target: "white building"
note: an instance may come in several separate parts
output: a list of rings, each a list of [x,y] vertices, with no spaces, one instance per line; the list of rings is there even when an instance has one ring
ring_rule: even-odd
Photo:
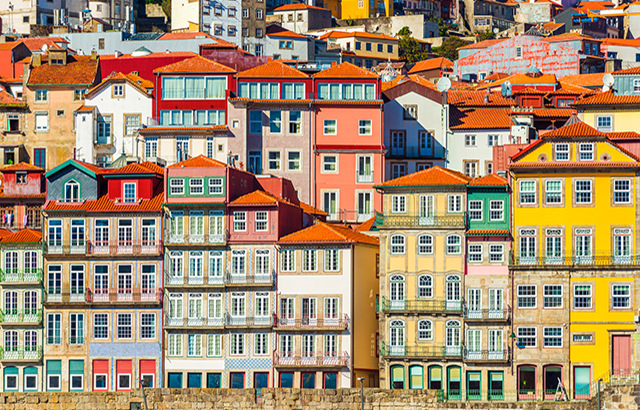
[[[105,165],[113,161],[123,153],[129,156],[143,157],[137,151],[138,145],[136,141],[138,129],[147,123],[152,116],[152,98],[153,83],[132,74],[113,73],[85,94],[85,105],[75,112],[76,152],[77,159],[100,165]]]
[[[442,95],[437,91],[432,83],[417,75],[397,77],[390,84],[390,88],[383,92],[383,97],[385,101],[384,110],[384,144],[387,150],[385,165],[385,180],[393,179],[407,174],[416,172],[436,165],[445,166],[446,138],[446,112],[448,108]]]
[[[30,35],[30,25],[48,25],[61,24],[54,19],[55,10],[65,10],[69,23],[76,25],[80,23],[82,6],[80,0],[34,0],[30,1],[12,0],[0,0],[0,18],[2,21],[2,33],[8,33],[13,32],[13,33]]]
[[[275,25],[272,25],[267,28],[266,47],[266,51],[265,55],[287,60],[292,60],[309,61],[309,48],[313,46],[315,40]]]
[[[296,3],[292,4],[286,4],[274,9],[273,14],[281,26],[286,29],[298,33],[305,33],[311,30],[330,28],[332,25],[332,19],[330,10],[301,3]]]

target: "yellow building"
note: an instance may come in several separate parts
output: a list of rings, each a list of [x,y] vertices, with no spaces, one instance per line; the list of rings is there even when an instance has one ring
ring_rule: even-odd
[[[371,69],[381,63],[385,63],[389,61],[399,61],[399,39],[385,34],[375,34],[363,32],[354,32],[330,31],[319,38],[326,40],[329,48],[339,47],[342,51],[344,60],[352,63],[360,67]]]
[[[607,381],[609,371],[620,376],[631,372],[634,361],[632,334],[634,330],[634,265],[638,264],[636,224],[637,173],[640,168],[640,159],[609,140],[605,134],[572,117],[565,126],[546,134],[514,157],[510,168],[513,190],[513,214],[514,253],[510,266],[513,277],[513,324],[517,347],[514,353],[514,365],[519,398],[537,399],[553,397],[560,383],[576,398],[590,397],[590,384],[603,375]]]
[[[375,0],[371,1],[359,0],[328,0],[325,5],[326,8],[330,9],[336,18],[341,19],[361,19],[377,17],[389,17],[393,16],[393,2],[390,0]],[[335,15],[334,10],[339,10],[341,13],[339,17]],[[339,6],[335,7],[338,2]]]

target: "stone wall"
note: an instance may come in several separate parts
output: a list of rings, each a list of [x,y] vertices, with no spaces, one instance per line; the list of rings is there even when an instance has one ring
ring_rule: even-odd
[[[263,389],[262,402],[256,402],[255,389],[236,390],[224,389],[145,389],[148,410],[229,409],[252,409],[281,410],[314,409],[360,410],[360,389],[317,390],[305,389],[271,389]],[[597,410],[597,399],[581,402],[531,402],[511,403],[455,402],[437,403],[436,392],[427,390],[399,390],[365,389],[365,410],[391,410],[448,409],[488,410],[509,409],[538,410]],[[116,410],[145,409],[141,389],[132,392],[102,393],[0,393],[0,410]],[[640,385],[609,388],[603,391],[601,410],[636,410],[640,399]]]

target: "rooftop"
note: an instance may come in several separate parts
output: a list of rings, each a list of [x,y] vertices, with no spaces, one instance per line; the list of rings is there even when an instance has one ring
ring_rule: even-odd
[[[363,243],[378,246],[379,242],[377,238],[357,232],[345,226],[321,222],[317,222],[316,224],[283,237],[279,241],[280,244],[318,243]]]
[[[509,115],[511,109],[482,108],[462,109],[453,108],[450,112],[450,129],[455,130],[496,129],[510,129],[513,123]]]
[[[439,166],[435,166],[430,168],[387,181],[374,188],[412,187],[417,186],[444,186],[467,185],[471,180],[471,178],[464,174],[450,169],[443,168]]]
[[[282,37],[299,39],[304,40],[309,40],[306,36],[299,34],[281,27],[274,24],[267,27],[266,31],[266,35],[272,37]]]
[[[19,171],[36,172],[44,172],[44,169],[28,163],[24,162],[21,162],[16,164],[4,166],[5,167],[0,168],[0,172],[15,172]]]
[[[171,165],[167,168],[173,168],[196,167],[203,167],[201,168],[210,167],[227,167],[227,164],[211,158],[207,157],[203,155],[198,155],[198,156],[191,158],[185,160]]]
[[[333,66],[317,73],[312,76],[315,78],[372,78],[379,79],[378,75],[370,71],[360,67],[348,62],[343,62],[343,63]]]
[[[38,230],[35,230],[28,228],[1,237],[0,244],[13,243],[40,243],[42,240],[42,231]]]
[[[448,68],[452,68],[455,64],[445,57],[438,57],[427,60],[421,61],[414,64],[412,68],[409,70],[409,74],[425,71],[437,69]]]
[[[507,179],[500,176],[496,174],[490,174],[485,176],[476,178],[469,182],[468,186],[508,186],[508,182]]]
[[[47,63],[32,68],[28,82],[28,86],[41,85],[92,85],[96,79],[98,64],[98,60],[88,56],[68,55],[66,65],[51,65]]]
[[[329,10],[324,8],[313,6],[308,5],[303,3],[296,3],[292,4],[286,4],[273,9],[274,12],[278,12],[296,10],[300,10],[311,9],[329,11]]]
[[[328,32],[321,36],[320,35],[320,39],[324,40],[332,38],[334,39],[343,38],[362,38],[382,40],[388,40],[399,41],[399,39],[385,34],[376,34],[365,32],[349,32],[332,30]]]
[[[197,56],[180,61],[158,68],[153,71],[155,73],[235,73],[235,70],[222,64],[216,62],[201,56]]]

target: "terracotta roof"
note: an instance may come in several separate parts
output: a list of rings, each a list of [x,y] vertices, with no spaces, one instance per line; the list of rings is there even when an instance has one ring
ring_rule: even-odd
[[[27,103],[15,97],[0,87],[0,107],[26,107]]]
[[[638,133],[634,131],[626,131],[622,132],[610,132],[604,134],[608,137],[607,138],[614,140],[615,139],[629,139],[640,140],[640,133]]]
[[[526,88],[518,90],[513,91],[513,95],[545,95],[549,92],[545,91],[539,90],[533,88],[527,87]]]
[[[602,40],[602,44],[616,46],[640,47],[640,39],[619,39],[609,38],[605,38]]]
[[[385,34],[376,34],[365,32],[354,32],[334,31],[330,31],[319,37],[322,41],[331,38],[360,38],[379,39],[399,41],[399,39]]]
[[[275,12],[276,11],[281,11],[300,10],[309,9],[324,10],[328,11],[330,10],[326,9],[320,7],[312,6],[302,3],[296,3],[292,4],[288,4],[280,6],[272,10]]]
[[[208,34],[203,32],[170,32],[164,34],[157,39],[158,41],[163,40],[183,40],[201,38],[207,38],[213,40],[221,40]]]
[[[370,71],[360,67],[348,62],[344,62],[342,63],[319,72],[313,75],[314,78],[378,78],[378,75]]]
[[[266,34],[267,36],[276,37],[296,38],[297,39],[308,40],[307,36],[302,35],[273,24],[267,27]]]
[[[561,27],[565,24],[564,23],[560,23],[551,22],[543,24],[543,29],[548,31],[551,32],[552,32]]]
[[[507,39],[492,39],[490,40],[485,40],[483,41],[458,48],[458,50],[467,49],[478,49],[487,48],[494,45],[506,40]]]
[[[185,160],[169,166],[167,167],[169,168],[198,167],[227,167],[227,164],[211,158],[207,157],[203,155],[198,155],[198,156],[191,158]]]
[[[475,178],[469,182],[468,186],[508,186],[508,181],[504,178],[496,174],[491,174],[481,177]]]
[[[409,70],[409,74],[412,74],[418,72],[436,69],[447,68],[452,68],[455,64],[445,57],[439,57],[433,58],[428,60],[420,61],[414,64],[412,68]]]
[[[405,76],[399,76],[390,81],[382,83],[382,90],[383,92],[399,85],[403,84],[408,81],[410,81],[428,88],[435,90],[438,90],[435,84],[421,76],[416,74],[412,74]]]
[[[347,227],[338,225],[319,222],[311,226],[283,237],[278,242],[282,244],[307,243],[335,243],[339,242],[350,243],[362,243],[379,246],[379,239],[357,232]]]
[[[42,231],[27,228],[16,232],[3,237],[0,239],[0,243],[4,244],[7,243],[40,243],[42,240]]]
[[[635,66],[637,67],[633,67],[626,69],[620,70],[612,72],[612,74],[621,75],[635,75],[640,74],[640,66]],[[601,73],[600,73],[602,77],[605,74]]]
[[[355,230],[357,232],[363,232],[370,231],[373,226],[374,225],[376,220],[376,216],[373,217],[357,226]]]
[[[559,80],[558,83],[559,88],[551,92],[547,95],[575,95],[593,93],[594,90],[584,87],[576,85],[571,84],[563,81],[564,80]]]
[[[146,55],[137,56],[133,56],[131,53],[119,55],[117,58],[114,54],[108,54],[100,55],[100,60],[125,59],[133,59],[137,60],[149,58],[168,57],[191,57],[198,56],[198,54],[190,51],[174,51],[170,52],[157,52]]]
[[[40,172],[44,172],[44,169],[28,163],[24,162],[19,162],[21,163],[10,165],[8,165],[1,168],[0,169],[1,172],[22,171]]]
[[[77,160],[74,159],[73,161],[87,168],[97,174],[104,174],[112,172],[110,169],[105,169],[93,164]]]
[[[453,108],[450,112],[450,129],[455,130],[490,129],[511,129],[513,122],[509,116],[510,110],[506,109],[484,108],[486,109],[459,109]]]
[[[447,94],[448,104],[459,107],[509,107],[515,105],[515,100],[511,98],[506,98],[502,96],[501,92],[492,92],[488,94],[489,96],[488,101],[485,101],[486,91],[466,90],[457,90],[451,91]]]
[[[90,58],[92,56],[67,56],[67,65],[53,65],[45,64],[32,68],[28,83],[29,86],[36,85],[92,85],[96,79],[98,64],[98,60]]]
[[[135,163],[131,163],[121,168],[114,169],[106,176],[110,177],[112,175],[129,175],[133,174],[138,175],[162,175],[163,173],[162,171],[158,172],[155,170],[141,164]]]
[[[579,120],[578,120],[566,125],[565,125],[550,132],[545,134],[544,138],[559,138],[592,137],[605,137],[606,135],[594,128]]]
[[[150,94],[154,87],[153,82],[142,78],[132,73],[126,74],[126,75],[120,72],[112,72],[109,76],[105,78],[97,85],[88,90],[85,95],[90,96],[99,90],[103,89],[108,83],[115,82],[125,81],[126,82],[143,93]],[[80,111],[81,109],[76,110]]]
[[[3,238],[9,235],[13,234],[13,232],[12,231],[8,229],[0,228],[0,238]]]
[[[576,109],[554,108],[535,108],[530,112],[534,117],[543,118],[568,118],[572,115],[576,113]],[[511,114],[518,114],[522,112],[520,112],[511,110]]]
[[[593,73],[591,74],[586,74],[568,75],[561,78],[561,82],[569,84],[576,86],[587,87],[603,87],[603,73]]]
[[[313,215],[321,215],[326,216],[329,214],[317,208],[313,207],[312,206],[301,201],[300,202],[300,207],[305,213]]]
[[[92,106],[87,106],[83,104],[83,105],[74,111],[79,112],[89,112],[94,110],[98,107]]]
[[[568,33],[565,33],[541,39],[542,41],[551,42],[560,42],[567,41],[582,40],[586,40],[595,41],[600,43],[602,41],[589,36],[571,32]]]
[[[481,81],[480,80],[479,84],[488,84],[501,79],[509,77],[510,75],[506,73],[494,73],[486,77]]]
[[[44,205],[43,210],[48,211],[73,211],[96,212],[120,212],[124,213],[133,212],[161,212],[163,199],[162,185],[160,185],[155,195],[150,199],[144,199],[137,203],[129,203],[117,202],[108,198],[108,193],[96,200],[87,200],[81,203],[68,203],[53,201],[49,201]]]
[[[148,161],[146,161],[139,164],[157,174],[163,175],[164,173],[164,169],[156,164],[153,163]]]
[[[30,51],[35,52],[41,52],[42,48],[45,44],[49,47],[58,47],[56,43],[63,43],[68,44],[70,42],[60,37],[31,37],[27,38],[21,38],[17,41],[24,43]]]
[[[574,106],[613,105],[635,105],[640,104],[640,95],[615,95],[613,90],[612,90],[589,96],[579,99],[573,103]]]
[[[36,194],[25,194],[27,195],[21,194],[10,195],[4,194],[0,194],[0,198],[5,199],[28,199],[35,200],[37,199],[42,200],[43,203],[46,198],[46,192],[42,192],[44,193]]]
[[[155,73],[235,73],[236,71],[231,68],[206,58],[201,56],[198,56],[180,61],[158,68],[153,71]]]
[[[308,78],[308,75],[278,60],[272,60],[272,61],[238,73],[234,77],[241,78],[272,78],[276,77],[285,78]]]
[[[294,205],[289,202],[284,200],[264,191],[258,190],[254,191],[244,195],[229,203],[235,205],[273,205],[279,202]]]
[[[480,84],[475,88],[478,89],[493,88],[498,86],[508,81],[513,85],[524,85],[522,86],[531,85],[535,86],[543,84],[557,85],[557,79],[555,75],[551,74],[543,74],[537,77],[534,77],[524,73],[519,73],[514,75],[494,81],[495,82],[484,84]]]
[[[510,236],[510,234],[509,230],[469,230],[466,232],[466,236]]]
[[[16,41],[14,42],[8,42],[0,43],[0,50],[10,50],[14,48],[20,44],[20,42]]]
[[[389,187],[431,186],[467,185],[471,180],[471,178],[462,173],[449,169],[443,168],[439,166],[435,166],[430,168],[387,181],[377,186],[382,188]]]

